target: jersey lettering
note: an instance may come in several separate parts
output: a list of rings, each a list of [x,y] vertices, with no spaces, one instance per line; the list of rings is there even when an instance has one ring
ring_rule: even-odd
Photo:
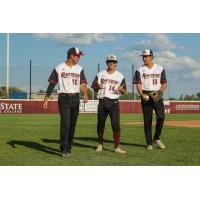
[[[98,98],[101,98],[99,99],[106,97],[112,99],[118,99],[120,94],[118,90],[117,89],[124,80],[124,84],[125,82],[125,80],[123,74],[117,71],[116,71],[112,74],[108,74],[106,70],[102,70],[104,71],[99,72],[97,76],[97,80],[98,84],[103,84],[103,88],[98,91]]]

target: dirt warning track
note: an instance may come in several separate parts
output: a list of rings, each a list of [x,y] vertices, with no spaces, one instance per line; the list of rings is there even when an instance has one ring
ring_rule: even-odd
[[[165,121],[164,124],[166,126],[172,126],[187,127],[200,127],[200,120],[189,120],[183,121],[185,120],[179,121],[175,120],[177,121]],[[128,123],[123,123],[121,124],[129,125],[133,124],[134,125],[143,125],[143,122],[126,122]],[[155,125],[155,122],[152,123]]]

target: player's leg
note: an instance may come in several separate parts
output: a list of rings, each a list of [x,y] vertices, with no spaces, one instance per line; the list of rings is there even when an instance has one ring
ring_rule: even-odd
[[[97,119],[98,120],[97,125],[97,129],[98,141],[98,145],[96,150],[98,151],[102,151],[103,142],[103,138],[105,126],[106,118],[107,120],[108,113],[105,107],[105,101],[103,100],[99,100],[98,108]]]
[[[156,126],[155,130],[154,139],[155,143],[159,143],[156,145],[159,146],[161,148],[165,148],[165,145],[160,141],[160,137],[164,122],[165,116],[165,110],[163,101],[162,99],[157,102],[153,104],[155,105],[153,107],[155,111],[156,117]]]
[[[68,145],[69,130],[70,124],[70,106],[68,101],[66,97],[67,96],[59,96],[58,102],[58,106],[61,119],[60,120],[60,146],[61,152],[67,151]]]
[[[116,154],[117,153],[126,153],[125,151],[120,148],[120,138],[121,134],[120,121],[120,113],[119,104],[118,100],[111,100],[110,102],[109,111],[109,115],[111,120],[111,124],[113,133],[113,137],[115,146],[114,146]]]
[[[68,147],[70,153],[71,151],[71,149],[74,137],[75,130],[78,117],[79,113],[79,106],[80,102],[79,97],[73,97],[71,101],[72,105],[71,103],[72,108],[71,106],[70,117],[70,127],[68,141]]]
[[[153,102],[151,100],[146,102],[142,100],[141,102],[142,106],[144,121],[144,130],[146,139],[147,147],[149,146],[147,145],[152,145],[152,123],[153,107]]]

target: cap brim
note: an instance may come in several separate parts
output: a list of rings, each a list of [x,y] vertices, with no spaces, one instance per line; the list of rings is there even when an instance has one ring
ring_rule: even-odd
[[[118,63],[118,61],[116,60],[106,60],[106,62],[110,61],[114,61]]]
[[[148,55],[142,54],[144,55],[138,55],[141,56],[154,56],[152,55]]]
[[[79,54],[81,56],[85,55],[81,50]]]

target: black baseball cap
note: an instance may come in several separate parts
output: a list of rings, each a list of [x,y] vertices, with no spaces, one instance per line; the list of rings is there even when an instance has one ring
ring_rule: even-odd
[[[146,49],[141,53],[143,54],[139,56],[153,56],[153,51],[150,49]]]
[[[85,54],[80,50],[80,49],[76,47],[73,47],[69,49],[67,53],[68,57],[70,57],[72,55],[77,55],[81,56]]]

